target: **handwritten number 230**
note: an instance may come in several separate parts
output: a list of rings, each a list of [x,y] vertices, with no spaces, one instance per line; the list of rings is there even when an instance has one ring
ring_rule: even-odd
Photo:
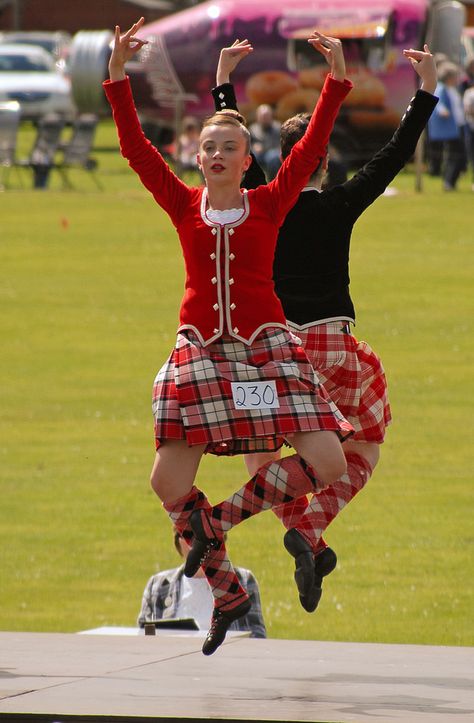
[[[271,386],[267,385],[264,388],[262,393],[259,393],[256,386],[245,388],[241,386],[236,387],[236,392],[235,404],[239,407],[251,405],[257,407],[263,404],[268,405],[274,404],[275,396],[274,391]]]

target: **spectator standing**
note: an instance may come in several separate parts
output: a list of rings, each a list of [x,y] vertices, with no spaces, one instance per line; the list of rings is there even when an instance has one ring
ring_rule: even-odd
[[[471,167],[472,189],[474,192],[474,58],[470,59],[465,68],[466,74],[462,84],[463,94],[463,106],[466,123],[466,142],[468,159]]]
[[[249,126],[251,138],[252,150],[258,162],[264,170],[268,180],[272,180],[276,175],[281,164],[280,151],[280,131],[281,125],[278,121],[274,119],[273,109],[268,104],[263,104],[257,107],[256,116],[256,121]]]
[[[466,60],[464,68],[464,75],[461,82],[460,86],[460,90],[463,95],[466,90],[474,86],[474,56],[472,56]]]
[[[195,118],[191,116],[187,116],[183,119],[182,126],[182,131],[178,139],[176,154],[176,158],[179,162],[182,171],[198,171],[197,155],[199,151],[199,140],[201,129],[199,121]]]
[[[430,141],[441,141],[443,149],[442,175],[444,191],[454,191],[460,175],[466,168],[465,121],[462,98],[458,88],[460,81],[460,70],[458,66],[450,62],[445,62],[439,66],[438,73],[439,80],[435,94],[440,100],[428,123],[428,130]]]

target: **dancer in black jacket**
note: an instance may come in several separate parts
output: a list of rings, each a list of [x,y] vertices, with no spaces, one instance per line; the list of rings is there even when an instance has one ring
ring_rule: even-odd
[[[354,224],[366,208],[381,195],[409,160],[438,100],[433,94],[437,85],[436,66],[426,44],[423,51],[410,49],[403,52],[421,79],[421,86],[412,99],[391,140],[362,168],[349,180],[328,190],[321,190],[328,158],[318,167],[280,229],[274,263],[274,282],[290,327],[300,339],[322,383],[342,413],[355,428],[355,434],[344,443],[348,471],[341,479],[313,495],[310,501],[305,497],[274,509],[287,529],[284,539],[285,546],[295,559],[295,577],[302,606],[311,613],[317,606],[321,595],[322,578],[335,568],[336,556],[323,540],[323,532],[339,512],[365,486],[377,463],[386,428],[391,419],[385,374],[379,358],[366,342],[357,340],[351,331],[351,324],[355,324],[355,312],[349,289],[349,247]],[[217,71],[217,87],[212,90],[216,109],[238,108],[233,87],[229,81],[231,72],[252,49],[246,39],[222,50]],[[308,114],[300,114],[284,122],[281,133],[282,159],[305,132],[309,119]],[[242,184],[252,188],[265,182],[265,177],[254,158]],[[272,458],[270,454],[253,454],[246,457],[247,466],[252,474]],[[222,532],[218,505],[209,515],[207,533],[211,530],[219,538]],[[203,525],[199,519],[195,523],[195,535],[203,540]]]

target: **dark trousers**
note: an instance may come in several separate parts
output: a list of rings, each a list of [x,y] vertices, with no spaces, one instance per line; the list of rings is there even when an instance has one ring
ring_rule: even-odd
[[[47,187],[50,173],[51,171],[51,165],[32,165],[33,175],[33,187],[37,189],[43,189]]]
[[[467,126],[466,138],[467,142],[467,150],[469,162],[471,166],[472,180],[474,184],[474,127]]]
[[[436,140],[427,140],[426,153],[428,164],[428,173],[432,176],[441,176],[442,163],[443,157],[443,148],[444,142]]]
[[[444,158],[443,179],[445,188],[450,189],[455,188],[458,179],[462,172],[466,170],[466,147],[464,133],[464,127],[459,138],[444,142]]]

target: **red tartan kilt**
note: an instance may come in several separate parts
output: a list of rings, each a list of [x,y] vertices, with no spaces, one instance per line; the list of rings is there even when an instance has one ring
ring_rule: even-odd
[[[383,443],[386,426],[392,421],[387,389],[387,383],[381,360],[365,341],[360,342],[351,334],[342,330],[347,327],[347,322],[329,322],[299,330],[294,330],[301,342],[321,382],[332,400],[355,429],[352,439],[360,441]]]
[[[191,330],[178,334],[176,346],[155,379],[152,405],[155,422],[156,448],[166,439],[183,439],[191,446],[205,444],[207,452],[222,455],[276,450],[281,447],[286,436],[298,432],[325,430],[335,431],[343,439],[352,433],[352,428],[342,416],[319,383],[316,375],[303,350],[288,331],[281,329],[265,329],[250,346],[229,337],[222,338],[203,348]],[[231,386],[232,382],[270,381],[275,381],[280,407],[268,409],[235,409]]]

